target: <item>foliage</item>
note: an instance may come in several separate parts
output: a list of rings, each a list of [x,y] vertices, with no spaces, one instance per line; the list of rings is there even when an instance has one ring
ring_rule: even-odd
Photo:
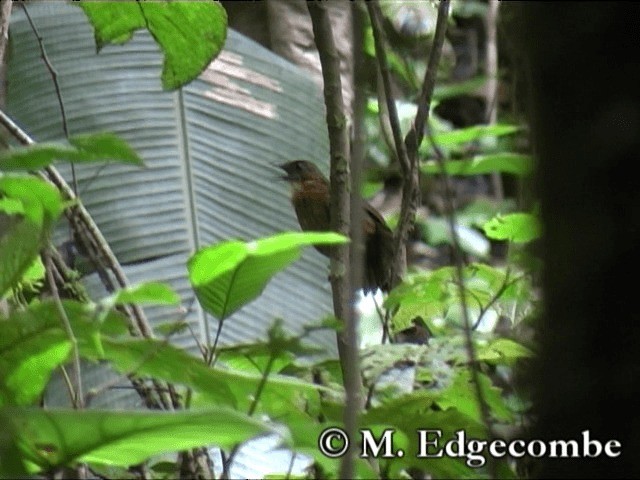
[[[5,152],[0,158],[0,220],[4,229],[0,233],[0,293],[9,299],[7,316],[0,319],[0,477],[45,474],[84,462],[97,472],[114,472],[108,468],[134,466],[161,454],[214,444],[229,452],[259,434],[276,434],[283,445],[312,459],[318,477],[336,478],[340,460],[320,453],[317,439],[328,426],[342,426],[344,399],[340,367],[335,360],[316,360],[308,356],[319,352],[305,338],[316,328],[340,329],[339,323],[329,320],[295,334],[283,330],[279,319],[263,319],[273,323],[266,341],[222,347],[205,345],[200,359],[170,344],[170,336],[189,327],[179,317],[155,330],[162,338],[131,338],[129,320],[117,307],[133,304],[179,305],[181,297],[165,283],[149,282],[125,288],[95,302],[58,298],[45,280],[40,252],[50,249],[51,230],[69,203],[47,182],[24,172],[45,167],[58,160],[78,162],[114,161],[142,165],[141,159],[125,142],[110,133],[71,138],[68,145],[41,144]],[[459,243],[475,259],[460,269],[448,266],[412,272],[384,299],[391,337],[396,338],[419,327],[426,329],[426,342],[377,344],[362,351],[362,374],[368,394],[367,407],[359,413],[359,424],[379,438],[389,427],[395,431],[394,448],[404,450],[405,455],[379,459],[376,469],[365,459],[356,460],[356,473],[362,478],[396,478],[415,468],[435,478],[485,478],[489,468],[469,469],[463,458],[419,459],[420,444],[415,430],[423,425],[441,428],[444,438],[452,438],[459,429],[475,439],[489,436],[478,401],[476,386],[482,392],[492,426],[521,427],[528,400],[513,387],[514,369],[534,355],[535,346],[520,340],[514,332],[525,321],[535,305],[532,271],[512,261],[492,262],[490,242],[507,242],[511,254],[540,236],[540,225],[533,214],[517,212],[514,203],[477,199],[455,211],[455,235],[450,231],[447,215],[419,220],[421,239],[431,246]],[[80,3],[94,27],[97,47],[127,41],[136,29],[147,28],[166,53],[162,78],[165,88],[176,88],[195,77],[222,48],[226,31],[226,15],[218,3],[96,4]],[[343,243],[348,240],[335,233],[283,233],[250,241],[230,240],[199,248],[184,267],[201,306],[222,322],[259,296],[272,277],[298,259],[303,247]],[[66,369],[75,352],[87,363],[107,362],[120,375],[151,385],[149,379],[169,383],[188,410],[171,412],[43,409],[36,408],[55,369]],[[436,116],[432,121],[432,136],[421,148],[423,175],[466,177],[498,172],[524,179],[533,169],[531,157],[510,149],[509,137],[522,132],[521,126],[504,123],[455,128]],[[370,159],[389,159],[389,150],[377,126],[377,102],[370,99],[367,121]],[[414,88],[416,66],[400,50],[391,53],[392,69]],[[486,79],[475,79],[462,86],[441,87],[436,98],[450,98],[482,85]],[[41,288],[40,298],[27,299],[17,292],[26,284]],[[172,474],[171,465],[159,461],[150,469],[157,478]],[[465,335],[465,316],[469,317],[475,358],[470,358]],[[499,477],[515,476],[508,462],[498,462]],[[405,128],[415,106],[405,100]],[[383,183],[371,181],[366,190],[372,194]],[[365,51],[374,56],[371,44],[365,43]],[[104,393],[96,388],[89,396]]]
[[[84,2],[77,5],[83,10],[94,28],[97,50],[100,51],[107,43],[120,44],[127,42],[136,30],[145,28],[149,31],[164,53],[165,59],[161,78],[164,89],[176,89],[197,77],[220,52],[226,40],[227,18],[225,9],[217,2],[199,2],[192,4],[177,2],[131,3],[127,2],[109,3],[99,3]]]

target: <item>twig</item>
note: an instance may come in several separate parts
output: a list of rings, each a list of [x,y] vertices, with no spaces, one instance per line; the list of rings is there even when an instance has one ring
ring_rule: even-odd
[[[138,369],[142,367],[145,363],[158,353],[159,349],[168,344],[171,337],[176,333],[177,333],[181,326],[179,322],[183,319],[179,319],[175,327],[164,335],[163,341],[149,349],[149,351],[145,353],[135,366],[126,373],[117,376],[90,390],[86,396],[86,405],[88,405],[93,399],[106,390],[116,387],[118,383],[126,378],[133,380]]]
[[[319,54],[323,78],[325,104],[331,156],[331,210],[331,230],[346,235],[350,234],[349,161],[349,140],[342,91],[339,56],[336,47],[326,4],[322,2],[309,2],[308,6],[316,45]],[[331,280],[335,315],[345,323],[345,329],[337,334],[338,346],[346,395],[346,403],[344,411],[344,422],[347,435],[355,440],[357,431],[357,417],[361,407],[361,397],[362,381],[360,375],[356,318],[352,306],[353,291],[350,284],[349,261],[349,248],[345,245],[333,248],[331,264]],[[352,478],[354,470],[355,442],[354,441],[341,461],[339,477],[344,478]],[[358,249],[357,245],[352,248],[354,252]]]
[[[0,0],[0,70],[2,70],[4,65],[5,56],[6,48],[8,44],[8,39],[9,23],[11,12],[12,4],[12,0]]]
[[[60,110],[61,116],[62,128],[66,139],[69,140],[69,132],[66,114],[57,72],[53,66],[48,56],[44,45],[43,38],[40,34],[28,11],[26,4],[21,2],[20,5],[22,8],[38,43],[42,59],[51,76],[54,87]],[[74,162],[70,162],[73,185],[76,196],[78,195],[78,188]]]
[[[392,94],[391,81],[391,76],[383,40],[382,14],[378,0],[374,0],[366,3],[371,21],[379,72],[383,83],[384,98],[396,150],[396,154],[403,176],[407,177],[410,171],[410,163],[407,150],[402,138],[402,134],[396,104]]]
[[[216,354],[217,346],[219,339],[220,334],[223,326],[224,319],[220,319],[218,323],[218,327],[216,333],[213,345],[209,347],[207,356],[206,361],[209,366],[215,366],[214,355]],[[215,358],[217,359],[217,355]]]
[[[506,290],[508,288],[516,283],[525,277],[524,274],[515,278],[510,281],[508,280],[509,274],[508,270],[505,279],[502,285],[485,306],[480,305],[480,312],[477,321],[472,325],[472,330],[476,330],[478,327],[484,315],[495,303]]]
[[[456,274],[456,282],[458,286],[464,325],[465,346],[470,367],[476,395],[483,423],[491,440],[495,437],[491,424],[489,409],[479,379],[479,366],[476,361],[475,346],[473,342],[471,322],[467,306],[466,291],[464,284],[464,269],[461,245],[456,227],[457,223],[453,201],[453,190],[449,176],[446,171],[443,152],[436,143],[430,128],[428,131],[429,139],[435,153],[436,160],[440,168],[445,186],[446,215],[451,233]],[[490,456],[487,461],[490,478],[496,478],[496,468],[495,459]]]
[[[4,106],[6,90],[5,85],[6,76],[5,63],[6,50],[8,43],[8,36],[11,12],[12,10],[12,0],[0,0],[0,106]]]
[[[103,263],[114,275],[117,285],[121,288],[126,288],[129,284],[125,274],[117,259],[99,229],[86,209],[81,202],[77,202],[75,205],[65,210],[65,214],[78,233],[83,244],[93,260],[99,264]],[[130,321],[130,325],[134,335],[149,338],[154,338],[153,332],[142,309],[136,305],[125,306],[125,312]],[[54,166],[50,166],[45,169],[46,175],[39,174],[41,178],[48,181],[58,188],[66,198],[72,201],[77,200],[73,191]],[[0,122],[15,139],[26,146],[35,144],[34,140],[19,127],[0,109]],[[162,386],[160,381],[154,381],[164,408],[171,409],[171,405],[177,403],[177,398],[169,399],[165,393],[166,387]],[[108,290],[112,292],[115,289],[110,277],[106,274],[100,276]]]
[[[247,414],[250,418],[254,414],[271,371],[277,356],[276,354],[272,352],[265,367],[264,371],[255,393]],[[223,467],[222,479],[228,479],[229,477],[231,466],[239,449],[241,444],[237,444],[232,450],[227,458],[225,459]]]
[[[485,70],[487,78],[485,93],[485,100],[486,104],[485,115],[485,122],[490,125],[496,123],[497,117],[498,79],[498,59],[497,36],[497,20],[499,0],[488,0],[488,12],[486,16],[485,29],[487,33],[485,63]],[[492,172],[491,179],[494,195],[497,200],[501,201],[504,197],[502,179],[499,172]]]
[[[65,311],[61,301],[55,279],[53,273],[53,264],[49,252],[44,252],[45,259],[47,282],[55,305],[64,330],[72,346],[73,384],[73,390],[74,394],[71,400],[74,408],[79,409],[84,408],[84,397],[83,393],[80,362],[80,358],[77,340],[73,331],[68,317]]]

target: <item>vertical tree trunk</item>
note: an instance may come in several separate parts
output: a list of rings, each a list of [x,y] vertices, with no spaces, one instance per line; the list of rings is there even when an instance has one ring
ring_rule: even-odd
[[[539,416],[533,437],[545,439],[581,439],[583,429],[603,442],[614,438],[623,444],[619,458],[571,459],[565,460],[544,458],[536,461],[534,475],[545,478],[640,478],[640,353],[640,314],[638,308],[637,256],[640,245],[640,187],[636,168],[640,160],[640,64],[637,59],[640,8],[635,4],[582,3],[564,4],[519,2],[509,6],[514,17],[512,26],[528,65],[531,100],[531,123],[535,150],[539,160],[538,177],[544,227],[544,313],[539,323],[540,349],[535,372],[536,404]]]

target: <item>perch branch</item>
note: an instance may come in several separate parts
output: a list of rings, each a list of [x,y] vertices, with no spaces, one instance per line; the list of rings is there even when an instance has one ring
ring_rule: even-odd
[[[349,236],[350,230],[349,165],[349,140],[342,93],[340,73],[340,62],[333,35],[332,28],[326,4],[322,2],[307,2],[322,69],[326,113],[331,155],[331,230]],[[356,320],[351,307],[353,292],[350,285],[349,260],[349,246],[343,245],[333,249],[331,265],[331,278],[335,315],[345,323],[345,330],[338,333],[338,347],[343,374],[346,394],[346,405],[344,411],[344,421],[347,435],[352,438],[356,438],[357,416],[361,408],[361,393],[362,385],[360,376]],[[342,459],[340,469],[340,478],[353,478],[355,451],[353,442],[346,454]],[[351,245],[352,251],[356,251],[357,246]]]

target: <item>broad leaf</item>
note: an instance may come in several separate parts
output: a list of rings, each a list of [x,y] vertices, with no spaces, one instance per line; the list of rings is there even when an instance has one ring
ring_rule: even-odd
[[[200,302],[205,309],[219,319],[225,319],[260,294],[271,277],[299,258],[302,247],[316,244],[337,244],[347,242],[346,237],[333,233],[292,233],[285,233],[251,242],[232,241],[220,243],[201,250],[191,257],[188,262],[189,276]]]

